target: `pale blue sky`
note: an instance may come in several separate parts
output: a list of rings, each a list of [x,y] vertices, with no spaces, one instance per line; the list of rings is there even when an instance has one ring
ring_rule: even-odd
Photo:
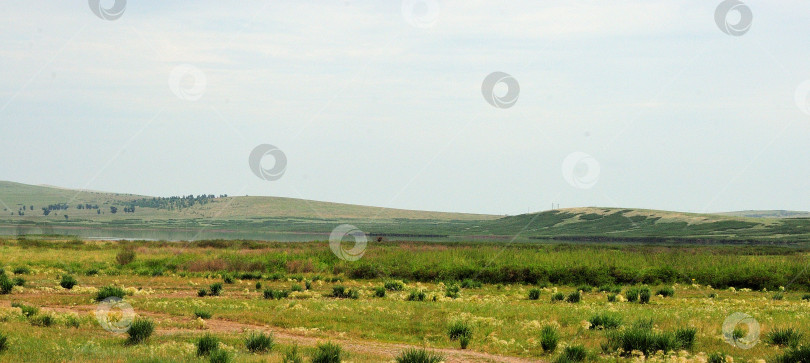
[[[797,87],[810,77],[810,4],[806,1],[746,1],[754,16],[750,30],[742,36],[725,35],[713,21],[718,1],[441,1],[435,21],[403,16],[401,1],[292,1],[198,2],[179,4],[156,1],[129,1],[122,17],[110,22],[96,17],[85,1],[3,1],[0,5],[0,122],[3,147],[0,180],[153,195],[214,193],[269,195],[401,208],[507,214],[547,209],[553,201],[563,206],[621,206],[701,212],[749,209],[810,209],[810,116],[801,111],[794,98]],[[284,151],[288,160],[286,174],[277,181],[260,180],[248,167],[248,155],[258,144],[272,144]],[[511,74],[520,84],[520,98],[512,108],[496,109],[481,96],[481,81],[495,70]],[[197,102],[178,98],[169,87],[170,72],[181,64],[193,65],[205,75],[206,85]],[[598,180],[585,190],[566,182],[562,162],[575,151],[591,155],[599,164]]]

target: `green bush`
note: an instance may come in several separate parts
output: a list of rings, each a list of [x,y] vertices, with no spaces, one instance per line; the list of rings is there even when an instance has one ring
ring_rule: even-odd
[[[16,286],[23,286],[25,283],[25,279],[21,277],[15,277],[12,281],[13,285]]]
[[[460,290],[459,286],[454,284],[451,284],[447,286],[446,285],[445,292],[446,297],[455,299],[459,297],[460,295]]]
[[[210,312],[204,310],[196,309],[195,308],[194,315],[195,317],[203,319],[210,319],[212,315],[211,314]]]
[[[607,301],[610,302],[616,302],[617,300],[617,294],[612,293],[607,296]]]
[[[664,297],[670,297],[674,296],[675,292],[674,288],[670,287],[666,287],[659,289],[656,293],[656,295],[660,295]]]
[[[591,292],[593,289],[593,287],[588,285],[582,285],[576,288],[577,291],[587,292]]]
[[[332,292],[330,296],[336,298],[342,298],[359,299],[359,292],[353,289],[347,289],[341,285],[333,286]]]
[[[582,298],[581,292],[578,290],[571,293],[566,297],[565,301],[571,303],[579,303],[581,300],[581,296]]]
[[[31,272],[29,268],[25,266],[21,266],[13,269],[13,274],[17,275],[26,274],[30,274]]]
[[[216,349],[210,353],[209,360],[210,363],[229,363],[232,359],[231,355],[228,351],[221,349]]]
[[[540,343],[542,348],[545,353],[551,353],[555,351],[557,347],[559,339],[559,334],[556,328],[550,325],[547,325],[542,328],[540,336]]]
[[[467,289],[474,289],[483,287],[481,282],[470,279],[464,279],[461,284],[461,287]]]
[[[2,333],[0,333],[0,352],[5,351],[8,347],[8,339],[6,335]]]
[[[261,290],[262,288],[262,283],[259,281],[257,281],[255,285],[255,289],[257,290]]]
[[[423,290],[419,289],[413,289],[406,298],[407,301],[424,301],[426,297],[426,293]]]
[[[804,294],[801,299],[804,300],[810,300],[810,294]]]
[[[708,357],[707,363],[725,363],[725,356],[722,352],[717,352],[710,354]]]
[[[150,320],[142,318],[136,318],[131,324],[127,332],[128,336],[128,344],[137,344],[144,341],[151,336],[154,331],[154,323]]]
[[[234,279],[233,276],[229,275],[224,275],[223,278],[223,282],[226,284],[232,284],[234,283]]]
[[[200,338],[196,343],[197,350],[196,352],[197,356],[208,356],[214,351],[218,349],[219,341],[217,338],[210,334],[206,334]]]
[[[687,350],[691,350],[694,345],[695,340],[696,336],[697,330],[696,328],[680,328],[675,331],[675,338],[681,348]]]
[[[296,344],[289,348],[285,353],[282,360],[283,363],[303,363],[303,358],[299,351],[298,345]]]
[[[221,293],[223,289],[223,284],[218,282],[214,283],[209,286],[209,295],[214,296],[219,296]]]
[[[583,362],[587,357],[587,351],[584,346],[580,345],[573,345],[565,348],[561,354],[554,362],[560,363]]]
[[[264,334],[260,332],[252,332],[246,337],[245,342],[246,348],[253,353],[262,353],[270,351],[272,348],[274,343],[273,338],[271,334]]]
[[[300,292],[304,290],[304,288],[299,284],[295,284],[291,285],[290,291],[295,292]]]
[[[113,286],[104,286],[97,291],[96,297],[96,301],[102,301],[108,298],[112,297],[116,297],[122,299],[124,298],[125,294],[124,290],[121,288]]]
[[[384,284],[385,289],[391,291],[400,291],[404,290],[405,286],[403,282],[398,280],[393,280],[389,281],[386,281]]]
[[[289,296],[289,292],[285,290],[277,290],[269,289],[270,288],[263,290],[263,297],[266,299],[280,300],[288,297]]]
[[[35,326],[46,327],[47,327],[51,326],[53,322],[53,318],[51,315],[45,314],[38,314],[29,318],[30,323]]]
[[[8,278],[8,276],[3,273],[4,274],[0,274],[0,294],[8,294],[12,292],[14,285],[12,281]]]
[[[73,288],[77,283],[76,279],[72,276],[66,274],[61,277],[60,284],[61,287],[69,290]]]
[[[410,348],[401,352],[395,359],[397,363],[438,363],[444,361],[444,356],[440,354],[430,352],[423,348],[422,349]]]
[[[630,288],[632,289],[628,289],[625,293],[625,296],[628,302],[634,302],[638,301],[639,295],[639,289],[635,288]]]
[[[376,287],[374,291],[374,295],[381,298],[386,296],[386,291],[385,287]]]
[[[12,301],[11,306],[12,307],[20,308],[24,316],[29,317],[36,315],[39,311],[39,308],[32,306],[27,305],[19,302],[13,302]]]
[[[312,287],[311,282],[312,281],[307,280],[305,282],[304,280],[304,285],[306,289],[307,290],[311,290]]]
[[[810,362],[810,346],[803,346],[796,348],[792,348],[782,355],[775,358],[773,362],[780,363],[805,363]],[[710,361],[709,363],[714,363]]]
[[[558,292],[551,295],[551,301],[554,302],[558,301],[562,301],[565,299],[565,295],[563,293],[559,292]]]
[[[589,319],[590,325],[591,323],[590,329],[613,329],[617,328],[621,325],[622,321],[621,317],[616,315],[612,315],[605,313],[601,314],[597,314],[593,316]]]
[[[793,328],[776,328],[768,333],[766,338],[768,343],[775,345],[795,347],[798,345],[802,338],[803,334],[797,330]]]
[[[472,337],[473,332],[470,324],[464,321],[454,321],[448,328],[448,336],[451,341],[459,340],[462,349],[466,349]]]
[[[208,290],[207,290],[204,288],[200,289],[199,289],[197,293],[198,297],[204,297],[208,295]]]
[[[642,288],[639,292],[639,303],[641,304],[645,304],[649,303],[651,296],[651,291],[647,288]]]
[[[315,352],[312,357],[312,363],[340,363],[343,359],[344,354],[342,348],[337,344],[326,342],[328,343],[319,344]]]
[[[119,265],[124,266],[129,264],[134,261],[135,257],[135,251],[130,245],[121,249],[116,256],[116,260]]]
[[[541,294],[541,290],[537,288],[532,288],[534,289],[530,289],[528,295],[529,300],[539,300]]]

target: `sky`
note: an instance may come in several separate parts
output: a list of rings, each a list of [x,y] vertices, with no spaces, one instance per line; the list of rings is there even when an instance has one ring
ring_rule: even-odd
[[[0,180],[161,196],[196,194],[265,195],[398,208],[510,215],[559,207],[601,206],[708,212],[759,209],[810,210],[810,82],[810,2],[804,1],[600,1],[353,1],[198,1],[182,3],[159,1],[7,1],[0,2]]]

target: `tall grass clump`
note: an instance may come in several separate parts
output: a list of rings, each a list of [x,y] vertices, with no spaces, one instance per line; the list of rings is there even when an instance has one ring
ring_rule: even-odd
[[[796,347],[800,342],[803,334],[794,328],[776,328],[768,333],[766,338],[768,343],[775,345],[783,346]]]
[[[659,289],[656,293],[656,295],[660,295],[664,297],[670,297],[674,296],[675,292],[674,288],[670,287],[666,287]]]
[[[773,362],[780,363],[803,363],[810,362],[810,346],[801,346],[803,347],[793,348],[789,350],[782,355],[775,358]]]
[[[39,312],[39,308],[32,306],[27,305],[19,302],[13,302],[10,304],[12,308],[13,307],[20,308],[22,313],[25,317],[30,317],[37,314]]]
[[[480,288],[482,287],[482,283],[478,281],[470,279],[464,279],[461,283],[461,287],[467,289],[475,289]]]
[[[537,288],[532,288],[534,289],[530,289],[528,295],[529,300],[539,300],[541,294],[541,290]]]
[[[196,342],[196,356],[206,356],[210,355],[213,351],[218,349],[219,341],[217,338],[210,334],[206,334]]]
[[[473,332],[471,326],[468,322],[462,321],[454,321],[448,328],[448,335],[450,340],[454,341],[458,340],[460,344],[461,349],[466,349],[472,337]]]
[[[218,282],[210,285],[208,295],[213,296],[219,296],[221,293],[223,288],[223,284]]]
[[[696,328],[689,327],[685,328],[679,328],[675,331],[674,335],[676,340],[681,348],[686,350],[690,350],[693,348],[696,336],[697,330]]]
[[[144,341],[151,336],[154,331],[154,324],[151,320],[140,318],[136,318],[131,324],[127,332],[128,336],[127,344],[137,344]]]
[[[543,351],[547,353],[551,353],[555,351],[557,347],[559,339],[559,334],[556,328],[550,325],[547,325],[542,328],[540,335],[540,343]]]
[[[444,356],[440,354],[436,353],[430,352],[423,348],[419,349],[414,348],[410,348],[401,352],[395,359],[397,363],[438,363],[444,361]]]
[[[312,357],[312,363],[340,363],[343,359],[344,353],[342,349],[338,344],[327,342],[328,343],[319,344],[315,352]]]
[[[120,250],[116,256],[116,261],[119,265],[124,266],[129,264],[134,261],[136,255],[133,246],[126,246]]]
[[[581,302],[581,300],[582,296],[581,291],[578,290],[571,293],[566,297],[565,301],[571,303],[577,303]]]
[[[111,297],[115,297],[123,299],[125,295],[125,291],[122,288],[114,286],[104,286],[97,291],[96,297],[96,301],[102,301],[106,299]]]
[[[283,363],[303,363],[303,358],[300,352],[297,344],[296,344],[286,350],[282,360]]]
[[[460,289],[458,285],[454,284],[451,284],[445,287],[445,295],[446,297],[455,299],[459,297],[460,295]]]
[[[288,297],[289,293],[289,292],[285,290],[281,290],[265,289],[263,292],[263,297],[266,299],[280,300]]]
[[[384,284],[385,289],[391,291],[400,291],[404,290],[405,286],[403,282],[398,280],[393,280],[389,281],[386,281]]]
[[[407,301],[424,301],[426,297],[426,293],[423,290],[419,289],[413,289],[406,298]]]
[[[617,328],[621,325],[622,321],[621,317],[616,315],[612,315],[605,313],[601,314],[597,314],[593,316],[589,319],[590,325],[591,323],[590,329],[613,329]]]
[[[613,293],[609,293],[611,294],[608,294],[607,299],[608,302],[615,302],[617,301],[617,297],[618,295]]]
[[[199,309],[195,309],[194,312],[194,316],[197,318],[206,319],[210,319],[212,315],[210,312],[203,310]]]
[[[10,279],[8,277],[5,273],[1,273],[3,274],[0,274],[0,294],[4,294],[3,295],[11,293],[13,289],[14,285],[13,281]]]
[[[780,292],[778,292],[772,296],[772,299],[775,300],[780,301],[784,299],[784,294]]]
[[[647,355],[659,351],[668,352],[680,349],[691,349],[694,343],[694,338],[696,330],[689,328],[678,329],[676,332],[656,332],[652,331],[651,325],[646,321],[638,323],[627,329],[619,331],[612,331],[607,334],[607,341],[602,344],[603,351],[610,352],[621,351],[623,355],[628,356],[634,351],[639,351]]]
[[[270,351],[272,348],[274,343],[273,338],[271,334],[264,334],[260,332],[252,332],[246,337],[245,342],[246,348],[252,353],[262,353]]]
[[[61,276],[60,285],[62,288],[70,290],[71,289],[78,283],[74,277],[70,275],[66,274]]]
[[[562,363],[583,362],[587,357],[587,351],[584,346],[580,345],[567,346],[560,355],[553,361],[556,363]]]
[[[331,297],[337,298],[341,298],[358,299],[359,297],[359,291],[352,289],[346,289],[343,285],[333,286]]]
[[[635,288],[630,288],[625,292],[625,296],[628,302],[634,302],[638,301],[639,297],[639,289]]]
[[[719,352],[714,352],[716,353],[713,353],[708,356],[707,363],[725,363],[725,356],[723,353]]]
[[[649,303],[651,297],[651,293],[650,289],[645,287],[646,288],[642,288],[639,292],[639,303],[641,304],[645,304]]]
[[[559,292],[558,292],[551,295],[551,302],[563,301],[565,299],[565,295],[563,293]]]
[[[231,355],[228,351],[222,349],[217,349],[213,351],[212,351],[209,357],[209,362],[212,363],[230,363],[232,358]]]
[[[0,352],[5,351],[8,347],[8,339],[6,335],[4,333],[0,332]]]
[[[374,289],[374,295],[375,297],[379,297],[381,298],[386,296],[386,291],[385,287],[381,286]]]

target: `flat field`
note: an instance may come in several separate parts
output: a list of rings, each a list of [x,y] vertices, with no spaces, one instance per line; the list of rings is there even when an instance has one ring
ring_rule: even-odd
[[[372,243],[359,262],[337,260],[326,243],[268,243],[243,241],[157,242],[115,242],[30,238],[0,240],[0,265],[14,288],[0,296],[0,333],[7,338],[0,361],[150,361],[209,361],[209,356],[198,356],[197,343],[206,334],[218,340],[216,351],[238,361],[282,362],[296,345],[304,362],[316,359],[328,343],[340,345],[344,362],[394,361],[407,348],[423,348],[442,356],[445,362],[489,362],[576,361],[583,347],[585,360],[676,359],[690,361],[715,361],[720,357],[739,361],[774,360],[804,342],[810,325],[806,249],[794,247],[658,246],[573,244],[413,243]],[[135,316],[155,323],[153,334],[138,344],[128,340],[128,334],[105,331],[96,314],[102,305],[96,297],[107,287],[120,288]],[[250,353],[244,340],[255,331],[273,335],[274,344],[268,352]],[[119,305],[103,316],[106,320],[127,319]],[[448,328],[459,326],[461,339],[450,340]],[[60,286],[65,275],[77,281],[70,290]],[[210,296],[211,285],[223,284],[219,296]],[[459,349],[465,337],[469,338],[467,349]],[[792,327],[794,333],[773,334]],[[203,288],[209,296],[197,296]]]

